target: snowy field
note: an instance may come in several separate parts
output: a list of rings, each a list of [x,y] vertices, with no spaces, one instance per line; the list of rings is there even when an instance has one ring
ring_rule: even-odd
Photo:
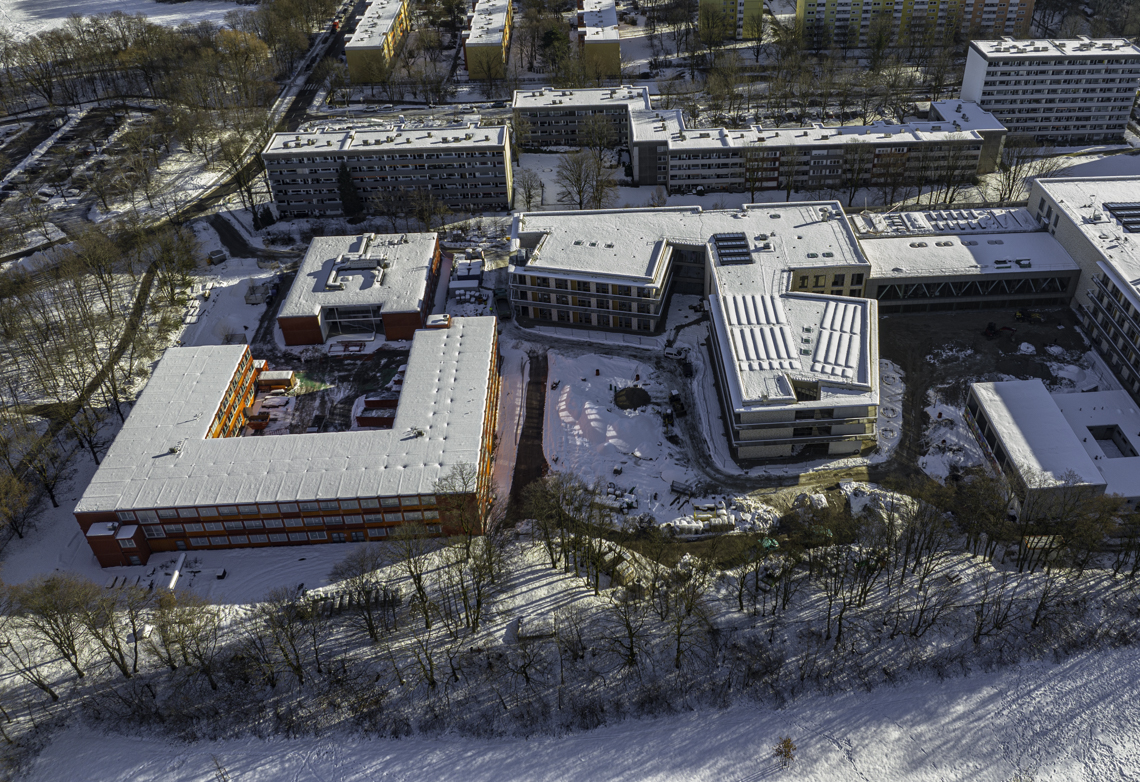
[[[234,780],[249,782],[332,780],[358,782],[376,779],[473,782],[634,780],[744,782],[772,779],[829,782],[856,780],[891,782],[1007,781],[1062,782],[1136,779],[1140,771],[1140,658],[1134,649],[1079,656],[1059,665],[1038,663],[962,679],[914,683],[844,696],[803,698],[781,711],[744,705],[717,712],[696,712],[662,719],[630,721],[609,728],[559,738],[483,741],[463,738],[386,740],[332,737],[286,741],[237,740],[186,746],[140,736],[106,736],[78,726],[59,735],[34,763],[28,782],[68,782],[79,779],[131,782],[211,782],[218,778],[214,757]],[[771,747],[786,734],[798,746],[792,767],[782,771],[771,757]]]
[[[128,14],[144,14],[154,23],[173,26],[184,22],[195,23],[203,21],[221,22],[227,12],[244,7],[236,3],[219,0],[196,0],[178,3],[159,3],[152,0],[90,0],[80,4],[73,0],[0,0],[0,26],[12,33],[18,40],[64,25],[70,16],[77,14],[87,15],[104,14],[118,11]]]

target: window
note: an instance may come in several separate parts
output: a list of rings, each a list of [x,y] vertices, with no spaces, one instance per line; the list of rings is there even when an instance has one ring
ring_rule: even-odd
[[[304,520],[304,526],[322,526],[325,520],[321,517],[306,517]]]
[[[264,525],[263,524],[262,520],[254,519],[244,521],[244,525],[246,529],[262,529]]]
[[[247,535],[233,535],[229,536],[230,545],[241,545],[248,544],[249,540]]]
[[[364,531],[352,531],[350,534],[350,538],[352,542],[363,542],[365,539],[365,535]]]
[[[268,536],[271,543],[277,543],[288,542],[289,539],[289,535],[285,533],[272,533]]]
[[[170,518],[177,518],[177,511],[174,509],[160,509],[157,513],[158,517],[163,519]]]
[[[555,279],[555,288],[559,290],[567,290],[569,287],[568,281],[564,279]]]
[[[152,510],[143,510],[138,512],[138,520],[146,522],[150,522],[157,521],[157,514]]]
[[[339,506],[338,502],[334,501],[320,501],[319,506],[320,510],[337,510]]]
[[[209,546],[209,539],[206,537],[192,537],[189,541],[191,545],[196,546]]]
[[[344,516],[328,516],[324,517],[325,524],[328,526],[340,526],[344,524]]]
[[[195,508],[179,508],[178,511],[178,516],[182,518],[196,518],[198,514]]]
[[[853,286],[862,286],[864,279],[864,273],[857,273],[852,275],[851,284]]]
[[[198,515],[202,517],[216,517],[218,513],[217,509],[212,507],[207,507],[203,508],[198,508]]]
[[[205,530],[203,524],[199,523],[188,523],[183,525],[186,533],[188,534],[197,533],[201,533]]]
[[[136,517],[134,512],[126,511],[122,511],[117,514],[120,521],[133,521]]]
[[[304,512],[311,511],[315,511],[319,510],[319,505],[315,502],[300,502],[299,505],[300,511]]]
[[[120,544],[121,548],[126,549],[132,549],[138,547],[135,541],[129,538],[125,538],[120,540]]]
[[[833,276],[832,285],[836,287],[843,286],[845,282],[845,274],[837,274]]]
[[[803,275],[799,277],[799,282],[798,287],[803,288],[808,288],[809,277],[807,275]]]
[[[264,523],[267,528],[282,528],[284,524],[283,520],[279,519],[267,519]]]
[[[826,275],[815,275],[813,281],[812,287],[824,287],[825,283],[825,279]]]
[[[229,541],[228,537],[224,536],[210,536],[209,541],[210,545],[228,545]]]
[[[331,534],[331,541],[335,543],[342,543],[346,542],[346,534],[342,532],[335,532]]]
[[[219,514],[225,516],[238,515],[238,511],[236,506],[220,506],[218,509]]]
[[[204,524],[205,531],[209,532],[216,531],[223,531],[224,527],[222,523],[218,522],[209,522]]]
[[[164,538],[166,537],[165,533],[161,527],[156,525],[151,526],[149,525],[144,525],[143,529],[145,537],[150,538]]]
[[[376,528],[368,530],[368,534],[371,539],[379,539],[386,538],[388,533],[387,528]]]
[[[291,542],[305,542],[309,539],[307,534],[303,532],[292,532],[288,534],[288,540]]]
[[[249,538],[250,543],[258,544],[259,543],[263,544],[268,542],[268,536],[264,534],[251,534]]]
[[[310,531],[308,534],[308,539],[313,541],[322,540],[327,540],[328,536],[326,532],[322,531]]]
[[[360,504],[355,500],[341,500],[339,503],[339,509],[356,509],[360,507]]]

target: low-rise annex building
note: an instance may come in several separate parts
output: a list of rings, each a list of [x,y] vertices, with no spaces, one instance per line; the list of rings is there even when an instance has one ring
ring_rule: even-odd
[[[1007,307],[1068,306],[1079,287],[1081,268],[1057,241],[1025,207],[960,209],[950,207],[940,210],[855,214],[849,218],[871,270],[863,295],[878,300],[880,314]],[[806,289],[808,280],[800,278]]]
[[[276,133],[261,154],[277,211],[282,218],[338,216],[343,214],[338,176],[342,165],[347,167],[358,195],[365,202],[380,194],[409,194],[424,190],[457,212],[507,211],[512,207],[513,189],[509,135],[505,126],[482,127],[472,124],[458,124],[439,127],[421,127],[370,125],[349,129],[321,128],[311,132]]]
[[[1140,411],[1126,392],[1050,393],[1039,379],[970,384],[965,419],[993,469],[1007,478],[1014,496],[1013,513],[1049,517],[1058,503],[1072,505],[1073,492],[1092,497],[1108,494],[1120,496],[1133,508],[1140,498]]]
[[[837,202],[753,205],[737,210],[704,210],[698,207],[516,214],[511,233],[516,262],[509,266],[511,300],[519,319],[574,327],[648,332],[661,328],[670,289],[703,295],[712,315],[710,354],[722,405],[729,444],[735,458],[749,459],[785,456],[795,453],[850,454],[875,445],[879,394],[877,302],[856,296],[869,269]],[[826,288],[817,292],[792,290],[799,274],[826,278]]]
[[[492,317],[452,318],[446,328],[416,331],[392,429],[241,437],[240,426],[226,425],[228,410],[235,409],[241,424],[260,366],[244,345],[168,349],[76,506],[74,516],[102,567],[144,564],[153,552],[384,540],[403,524],[424,524],[428,533],[445,534],[458,530],[447,509],[457,506],[436,495],[437,482],[462,464],[475,468],[476,483],[461,502],[487,502],[490,496],[492,443],[497,419],[499,374],[496,322]]]
[[[412,233],[408,234],[370,234],[314,238],[300,264],[295,278],[278,312],[277,321],[287,346],[322,344],[330,337],[348,334],[379,335],[388,340],[409,340],[417,330],[425,327],[433,305],[441,269],[441,254],[437,233]]]
[[[383,74],[390,66],[410,28],[411,18],[411,0],[370,0],[357,21],[354,31],[346,38],[344,47],[346,63],[353,83],[370,83],[380,81]]]
[[[513,14],[513,3],[509,0],[476,0],[468,18],[468,30],[463,33],[464,65],[471,80],[501,79],[505,76],[511,37]]]

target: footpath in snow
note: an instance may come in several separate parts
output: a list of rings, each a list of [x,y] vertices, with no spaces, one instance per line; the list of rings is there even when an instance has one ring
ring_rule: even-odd
[[[1058,665],[1037,663],[996,673],[936,682],[920,682],[838,697],[811,696],[781,710],[742,705],[718,712],[698,712],[654,720],[629,721],[610,728],[558,738],[489,741],[451,737],[443,739],[368,740],[330,735],[320,739],[262,741],[253,739],[186,745],[142,737],[106,736],[78,726],[59,735],[33,763],[28,782],[70,782],[76,779],[141,782],[211,782],[217,778],[215,757],[232,779],[253,782],[327,780],[355,782],[389,779],[403,782],[457,780],[465,782],[676,781],[742,782],[758,780],[916,782],[1032,780],[1036,782],[1073,782],[1134,779],[1140,774],[1140,685],[1136,648],[1081,656]],[[772,756],[772,747],[785,735],[797,745],[793,766],[781,770]]]

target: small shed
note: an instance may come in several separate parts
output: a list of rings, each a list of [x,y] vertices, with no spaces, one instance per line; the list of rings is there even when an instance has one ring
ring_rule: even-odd
[[[257,384],[258,390],[291,390],[296,384],[295,372],[291,370],[274,370],[272,371],[264,371],[260,373],[257,379]]]

